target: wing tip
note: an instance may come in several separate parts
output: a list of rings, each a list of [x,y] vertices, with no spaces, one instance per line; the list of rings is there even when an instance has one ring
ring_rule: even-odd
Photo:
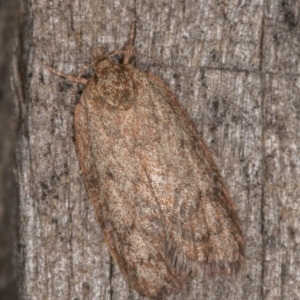
[[[238,248],[234,247],[233,248],[236,253],[233,255],[231,260],[221,260],[209,261],[209,258],[205,261],[196,261],[198,260],[188,258],[175,244],[169,236],[168,243],[168,250],[170,261],[171,266],[176,270],[178,274],[185,273],[183,274],[188,274],[192,277],[207,277],[207,278],[219,276],[236,276],[241,269],[244,262],[244,244],[243,239],[238,239],[237,243]]]

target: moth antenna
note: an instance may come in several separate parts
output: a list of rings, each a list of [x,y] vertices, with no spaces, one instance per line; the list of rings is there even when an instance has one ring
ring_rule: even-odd
[[[136,29],[136,18],[135,18],[132,20],[131,27],[129,35],[128,43],[125,49],[124,59],[123,60],[123,64],[129,64],[129,61],[131,57],[134,53],[134,44]]]
[[[87,83],[87,79],[83,78],[81,74],[81,73],[77,76],[71,75],[58,71],[54,69],[48,65],[44,63],[44,65],[48,70],[57,75],[66,79],[71,82],[77,83],[81,84],[80,83],[85,85]]]

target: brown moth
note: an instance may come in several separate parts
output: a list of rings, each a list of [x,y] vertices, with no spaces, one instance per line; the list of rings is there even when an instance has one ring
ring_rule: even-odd
[[[85,83],[85,88],[75,111],[75,130],[77,151],[87,190],[111,254],[131,287],[138,291],[141,295],[160,299],[181,289],[183,285],[195,276],[233,275],[239,270],[244,259],[244,241],[233,202],[209,151],[190,118],[164,82],[154,75],[134,67],[129,61],[134,52],[133,47],[135,22],[132,22],[128,45],[125,51],[118,51],[98,59],[93,64],[95,74],[89,79],[67,75],[48,68],[53,72],[71,81]],[[117,53],[124,53],[123,64],[117,64],[112,57]]]

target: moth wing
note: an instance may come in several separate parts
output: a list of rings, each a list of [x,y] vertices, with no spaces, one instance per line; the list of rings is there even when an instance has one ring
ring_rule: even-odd
[[[143,153],[145,170],[151,184],[153,196],[160,208],[163,222],[167,236],[167,251],[172,266],[179,270],[189,272],[196,275],[216,275],[237,273],[244,259],[244,242],[237,214],[224,182],[205,144],[194,125],[173,94],[161,80],[154,75],[148,74],[147,80],[149,85],[147,98],[151,105],[156,107],[156,122],[151,125],[152,131],[160,132],[156,139],[148,143],[147,152]]]
[[[168,265],[168,260],[163,248],[163,242],[166,238],[159,208],[153,199],[149,179],[132,154],[134,144],[124,145],[126,141],[106,135],[108,129],[112,135],[119,133],[113,133],[111,129],[104,128],[109,125],[104,122],[100,111],[95,105],[92,109],[86,104],[91,101],[87,98],[93,95],[93,86],[88,84],[75,110],[75,129],[77,150],[88,193],[96,214],[105,239],[114,260],[118,265],[129,284],[141,294],[151,298],[155,297],[159,298],[179,290],[188,277],[183,271],[180,275]]]

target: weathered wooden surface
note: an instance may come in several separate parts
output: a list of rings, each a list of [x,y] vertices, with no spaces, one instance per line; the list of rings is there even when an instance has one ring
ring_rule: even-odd
[[[28,114],[19,142],[18,153],[20,192],[20,230],[21,256],[24,275],[21,290],[21,299],[140,299],[135,292],[129,290],[120,273],[111,260],[87,196],[76,155],[74,140],[73,114],[77,99],[77,87],[50,73],[42,64],[46,63],[66,73],[78,73],[83,65],[89,62],[91,50],[98,45],[110,51],[124,47],[131,21],[136,13],[138,19],[136,45],[138,51],[162,61],[193,78],[195,82],[189,80],[149,59],[137,58],[137,66],[161,76],[176,94],[205,138],[228,185],[238,211],[246,241],[246,264],[236,279],[224,278],[212,280],[196,279],[180,294],[170,299],[300,299],[300,218],[300,199],[299,120],[300,115],[299,40],[299,2],[247,1],[123,1],[94,0],[82,1],[35,0],[30,2],[29,53],[27,80]],[[246,110],[245,114],[223,98]]]
[[[18,299],[18,288],[17,284],[18,274],[18,262],[17,249],[18,243],[17,239],[18,227],[17,221],[18,193],[18,189],[16,171],[16,158],[15,151],[17,138],[18,118],[17,92],[11,84],[13,52],[14,54],[14,61],[21,60],[19,55],[17,54],[18,44],[22,35],[20,28],[23,21],[22,0],[0,1],[0,300],[13,300]],[[18,85],[21,91],[20,81],[13,82]]]

